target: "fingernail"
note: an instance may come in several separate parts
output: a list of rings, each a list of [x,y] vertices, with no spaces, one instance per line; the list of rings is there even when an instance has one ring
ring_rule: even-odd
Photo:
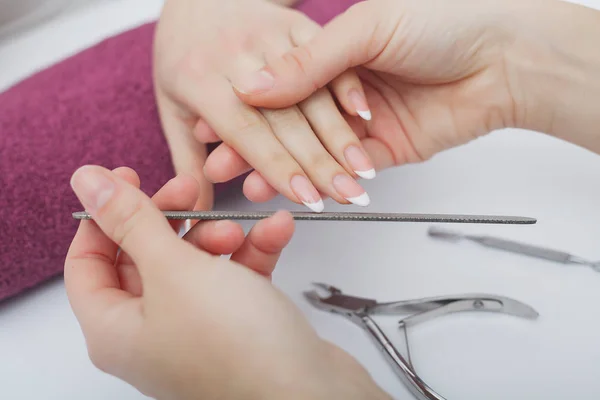
[[[296,175],[292,178],[290,183],[292,190],[301,202],[310,209],[315,212],[322,212],[324,209],[324,205],[323,201],[318,192],[309,180],[303,176],[299,175]]]
[[[256,94],[267,91],[273,87],[275,81],[273,75],[265,69],[262,69],[258,71],[248,75],[242,76],[236,82],[232,82],[235,89],[241,93],[246,94]]]
[[[370,198],[364,189],[353,179],[345,175],[337,175],[333,180],[333,184],[338,193],[351,203],[361,206],[368,206],[370,202]]]
[[[357,175],[364,179],[372,179],[376,177],[376,172],[371,161],[362,149],[357,146],[353,145],[348,147],[345,151],[345,156],[347,161],[351,167]]]
[[[349,93],[349,98],[351,102],[355,108],[359,116],[365,120],[370,121],[372,117],[369,107],[365,98],[358,90],[352,89]]]
[[[86,166],[79,169],[73,174],[70,184],[82,204],[89,213],[94,213],[105,205],[113,195],[115,188],[114,182],[99,170],[95,168]]]

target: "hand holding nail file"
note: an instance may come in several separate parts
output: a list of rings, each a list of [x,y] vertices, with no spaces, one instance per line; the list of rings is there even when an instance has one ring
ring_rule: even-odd
[[[387,213],[368,213],[334,212],[315,213],[305,212],[291,212],[294,219],[308,221],[336,221],[413,222],[470,223],[497,224],[534,224],[538,221],[532,217],[510,216],[482,215],[442,214]],[[168,219],[213,220],[257,220],[267,218],[276,213],[272,211],[242,212],[238,211],[163,211],[163,215]],[[83,211],[73,213],[73,219],[92,219],[89,213]]]

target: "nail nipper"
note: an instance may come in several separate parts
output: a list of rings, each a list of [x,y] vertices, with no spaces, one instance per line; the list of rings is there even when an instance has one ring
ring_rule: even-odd
[[[440,316],[463,311],[478,311],[500,313],[526,319],[536,319],[540,316],[537,311],[530,306],[519,301],[506,297],[487,294],[461,294],[384,303],[380,303],[375,300],[343,294],[341,290],[333,286],[322,283],[314,283],[315,290],[305,291],[304,295],[308,302],[318,309],[336,314],[342,315],[361,327],[367,332],[390,363],[395,372],[415,397],[419,400],[447,400],[419,377],[412,364],[409,347],[407,329],[408,327]],[[407,351],[407,357],[400,353],[379,326],[370,316],[375,314],[384,315],[409,315],[399,321],[399,328],[403,333]]]

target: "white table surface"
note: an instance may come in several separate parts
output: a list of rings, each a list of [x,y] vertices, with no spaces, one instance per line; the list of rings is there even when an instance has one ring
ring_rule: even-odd
[[[457,314],[420,325],[410,330],[414,365],[425,380],[450,400],[559,399],[596,400],[600,398],[600,274],[584,267],[570,267],[482,248],[470,243],[452,244],[432,240],[425,235],[429,224],[343,223],[298,223],[296,234],[280,263],[273,282],[294,300],[321,335],[347,350],[368,368],[378,383],[396,399],[412,398],[362,330],[341,318],[310,308],[300,294],[313,281],[329,282],[348,292],[386,301],[467,292],[486,292],[510,296],[532,305],[542,315],[536,322],[507,316],[481,313]],[[463,231],[493,234],[561,248],[592,259],[600,257],[598,242],[600,235],[600,156],[537,133],[505,130],[445,153],[424,164],[399,168],[379,174],[376,180],[363,182],[372,199],[371,211],[506,214],[538,217],[538,224],[527,226],[481,225],[451,225]],[[0,399],[113,399],[132,400],[145,398],[129,386],[95,369],[88,359],[83,338],[68,304],[61,278],[23,296],[0,305]],[[107,36],[158,16],[161,0],[113,0],[67,15],[0,45],[0,90],[35,71]],[[264,205],[251,205],[239,196],[217,206],[223,209],[256,209],[291,208],[290,204],[281,198]],[[392,319],[383,322],[388,334],[401,346],[401,338]],[[600,0],[589,0],[586,4],[600,9]],[[344,209],[329,202],[327,210]]]

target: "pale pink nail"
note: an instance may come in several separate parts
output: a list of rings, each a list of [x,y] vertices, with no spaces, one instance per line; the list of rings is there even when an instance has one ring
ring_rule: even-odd
[[[303,176],[299,175],[295,175],[290,182],[291,188],[294,193],[301,202],[310,209],[315,212],[322,212],[324,209],[324,204],[322,199],[318,192],[309,180]]]
[[[357,175],[364,179],[372,179],[376,177],[376,172],[371,161],[362,149],[357,146],[353,145],[348,147],[345,151],[345,158]]]
[[[273,75],[265,69],[260,70],[250,74],[241,76],[232,83],[235,89],[241,93],[246,94],[256,94],[270,90],[274,85],[275,81]]]
[[[366,192],[355,180],[350,177],[346,175],[337,175],[333,180],[333,184],[337,192],[343,197],[350,202],[357,205],[362,206],[368,206],[370,202],[370,198]]]
[[[352,89],[349,93],[349,99],[355,108],[359,116],[365,120],[369,121],[372,117],[369,107],[365,98],[358,90]]]
[[[94,213],[105,205],[111,198],[115,190],[115,186],[112,180],[106,176],[99,170],[93,167],[82,167],[73,174],[70,183],[75,193],[82,204],[89,213]]]

